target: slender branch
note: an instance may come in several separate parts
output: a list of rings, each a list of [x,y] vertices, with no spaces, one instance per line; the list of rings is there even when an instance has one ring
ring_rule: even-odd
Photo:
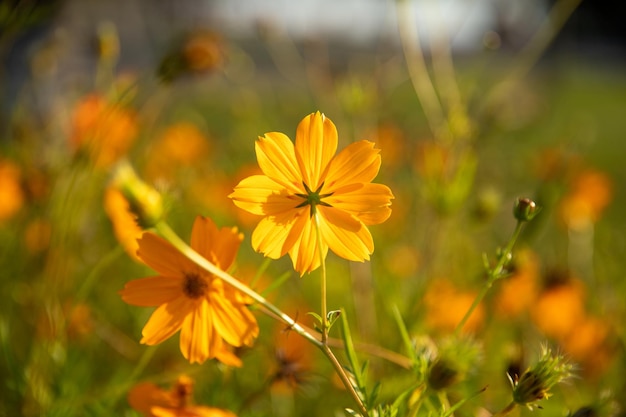
[[[503,271],[512,254],[512,250],[520,234],[524,221],[518,221],[514,231],[507,245],[500,255],[497,264],[492,268],[488,270],[488,276],[484,286],[474,300],[472,304],[456,327],[454,333],[457,337],[458,336],[471,315],[482,301],[492,286],[495,281],[503,277]]]
[[[210,273],[225,281],[225,282],[248,296],[271,312],[295,331],[315,345],[321,347],[321,342],[299,325],[297,322],[259,294],[229,274],[223,271],[195,251],[189,246],[171,229],[167,223],[159,222],[156,226],[157,231],[186,256],[200,267]]]

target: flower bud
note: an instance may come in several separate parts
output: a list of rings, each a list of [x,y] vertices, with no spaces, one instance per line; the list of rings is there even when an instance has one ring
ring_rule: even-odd
[[[127,200],[130,206],[130,210],[137,216],[137,221],[142,228],[149,228],[154,226],[162,219],[164,212],[162,196],[157,190],[147,184],[138,177],[132,167],[127,163],[120,163],[115,172],[113,181],[115,186],[119,189]]]
[[[539,213],[540,209],[535,202],[527,198],[518,198],[515,203],[513,210],[514,217],[521,222],[526,222],[531,220]]]
[[[551,394],[550,389],[555,385],[572,376],[572,365],[567,362],[563,356],[557,355],[553,355],[550,349],[544,347],[541,358],[534,366],[526,370],[520,377],[514,376],[512,380],[513,388],[513,399],[515,403],[526,406],[532,409],[537,401],[548,398]]]

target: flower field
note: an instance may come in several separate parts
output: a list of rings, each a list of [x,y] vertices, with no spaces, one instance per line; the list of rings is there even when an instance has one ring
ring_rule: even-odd
[[[245,39],[214,29],[190,27],[155,53],[150,65],[124,65],[125,36],[111,21],[93,28],[82,53],[94,65],[67,71],[63,47],[72,33],[51,32],[24,53],[21,83],[10,75],[9,60],[31,29],[51,16],[20,3],[0,7],[0,56],[8,62],[0,76],[4,93],[0,143],[0,416],[278,416],[462,417],[467,416],[618,416],[625,412],[626,226],[623,156],[626,152],[626,79],[621,65],[549,48],[578,2],[559,0],[521,47],[507,46],[495,30],[485,35],[483,44],[472,53],[456,53],[445,36],[420,42],[416,25],[401,12],[408,1],[396,2],[398,42],[358,46],[322,36],[299,41],[269,24],[259,24],[254,38]]]

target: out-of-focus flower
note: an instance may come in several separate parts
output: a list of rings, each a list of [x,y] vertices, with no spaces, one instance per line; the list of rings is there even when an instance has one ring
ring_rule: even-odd
[[[72,131],[70,142],[75,149],[85,150],[97,167],[104,168],[114,163],[126,154],[136,138],[138,131],[138,127],[135,114],[130,110],[109,102],[101,96],[95,93],[86,96],[78,103],[73,112]]]
[[[146,178],[151,181],[166,180],[172,180],[176,171],[180,168],[192,165],[205,158],[209,149],[209,143],[205,135],[193,124],[186,122],[180,122],[167,128],[151,150],[145,169]]]
[[[473,291],[464,291],[455,287],[453,283],[445,279],[437,279],[432,281],[424,297],[424,303],[426,310],[425,322],[430,328],[445,332],[453,331],[460,322],[473,303],[477,293]],[[482,325],[485,316],[484,307],[481,303],[472,313],[464,326],[462,330],[466,332],[474,332]]]
[[[600,375],[606,370],[614,356],[614,351],[610,341],[611,329],[608,322],[599,318],[587,316],[567,335],[560,342],[565,352],[576,362],[580,364],[585,375],[594,376]]]
[[[112,223],[115,236],[124,249],[128,254],[132,258],[137,261],[141,261],[137,254],[139,246],[137,241],[143,233],[142,228],[138,225],[136,215],[132,213],[129,203],[121,192],[117,188],[110,186],[105,190],[104,207],[107,214]]]
[[[581,282],[573,277],[565,276],[565,278],[557,277],[557,282],[551,283],[541,292],[535,302],[531,304],[531,317],[536,325],[546,336],[555,338],[560,340],[575,329],[582,321],[586,314],[584,304],[585,290]]]
[[[225,59],[225,50],[223,41],[220,35],[214,32],[207,30],[198,30],[184,37],[182,42],[177,43],[167,55],[163,59],[160,64],[157,72],[159,76],[163,81],[170,82],[184,75],[207,74],[212,72],[222,67]]]
[[[577,175],[573,181],[570,192],[563,198],[560,204],[560,214],[563,221],[569,229],[578,230],[584,229],[598,221],[603,211],[612,199],[612,182],[608,176],[604,173],[596,170],[586,170]]]
[[[7,220],[14,216],[23,206],[25,198],[21,183],[21,170],[16,164],[10,161],[0,159],[0,222]]]
[[[230,411],[217,408],[198,405],[193,405],[193,380],[187,376],[184,375],[179,377],[170,390],[165,390],[154,384],[149,382],[140,383],[134,386],[130,391],[128,395],[128,401],[131,407],[143,414],[146,417],[235,417],[235,414]]]
[[[391,123],[385,123],[380,125],[375,129],[365,135],[365,139],[369,140],[377,144],[378,148],[382,149],[382,156],[384,156],[386,169],[395,169],[400,167],[406,163],[408,155],[407,148],[408,141],[404,132],[398,127]]]
[[[498,284],[498,293],[495,302],[495,309],[499,317],[509,318],[512,317],[518,317],[529,310],[529,308],[536,299],[538,292],[538,288],[539,268],[537,256],[529,250],[521,250],[516,255],[514,262],[514,269],[512,275],[502,280]]]
[[[157,307],[143,329],[141,343],[153,345],[163,342],[181,329],[180,348],[183,356],[191,362],[203,363],[207,359],[215,358],[230,366],[241,366],[241,360],[229,350],[229,346],[239,347],[252,344],[259,331],[256,320],[247,307],[247,298],[215,276],[205,271],[182,254],[168,242],[153,233],[145,232],[139,242],[138,256],[160,275],[128,282],[120,293],[124,301],[132,305]],[[201,255],[222,270],[227,270],[233,263],[243,236],[234,228],[218,228],[209,218],[197,217],[192,230],[191,247]]]
[[[371,142],[363,141],[353,143],[336,155],[338,140],[336,127],[329,118],[318,112],[305,117],[297,128],[295,144],[285,135],[277,132],[267,133],[256,141],[257,160],[264,175],[254,175],[241,181],[230,196],[238,207],[263,217],[253,232],[252,243],[254,249],[273,259],[279,258],[289,253],[295,269],[302,275],[319,267],[329,249],[345,259],[356,261],[368,260],[374,249],[373,240],[367,226],[382,223],[390,216],[393,196],[390,189],[386,185],[370,183],[379,172],[381,159],[378,151]]]

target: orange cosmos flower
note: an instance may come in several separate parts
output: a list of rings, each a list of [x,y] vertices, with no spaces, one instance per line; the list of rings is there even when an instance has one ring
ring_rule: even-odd
[[[138,257],[161,275],[130,281],[120,293],[126,303],[141,306],[158,306],[143,329],[141,344],[154,345],[162,342],[181,329],[180,348],[183,356],[191,362],[203,363],[206,359],[215,358],[230,366],[241,366],[241,360],[231,353],[228,346],[251,345],[259,331],[256,319],[247,308],[247,299],[236,290],[224,284],[222,280],[203,270],[173,247],[170,243],[150,232],[146,232],[139,241]],[[210,219],[198,216],[193,226],[191,240],[191,247],[222,270],[228,269],[234,261],[238,249],[243,237],[235,228],[218,228]]]
[[[371,141],[354,142],[336,155],[338,137],[335,125],[321,113],[317,112],[305,117],[298,126],[294,145],[286,135],[278,132],[267,133],[255,143],[257,160],[264,175],[253,175],[241,181],[230,196],[238,207],[263,217],[252,234],[252,244],[254,249],[275,260],[289,252],[295,269],[302,274],[316,269],[327,253],[329,248],[339,256],[349,260],[360,261],[368,260],[374,249],[373,240],[367,226],[384,222],[390,216],[392,192],[386,185],[370,183],[378,173],[381,163],[379,152]]]
[[[194,405],[191,404],[193,393],[193,380],[184,375],[179,377],[174,386],[169,390],[165,390],[150,382],[145,382],[135,385],[128,394],[128,402],[134,409],[140,412],[147,417],[235,417],[235,414],[229,411],[211,407]]]
[[[70,141],[75,148],[86,149],[96,165],[101,168],[108,167],[113,164],[126,154],[137,136],[138,130],[137,116],[132,111],[109,102],[98,94],[91,94],[82,99],[77,105],[73,113],[73,130]]]

